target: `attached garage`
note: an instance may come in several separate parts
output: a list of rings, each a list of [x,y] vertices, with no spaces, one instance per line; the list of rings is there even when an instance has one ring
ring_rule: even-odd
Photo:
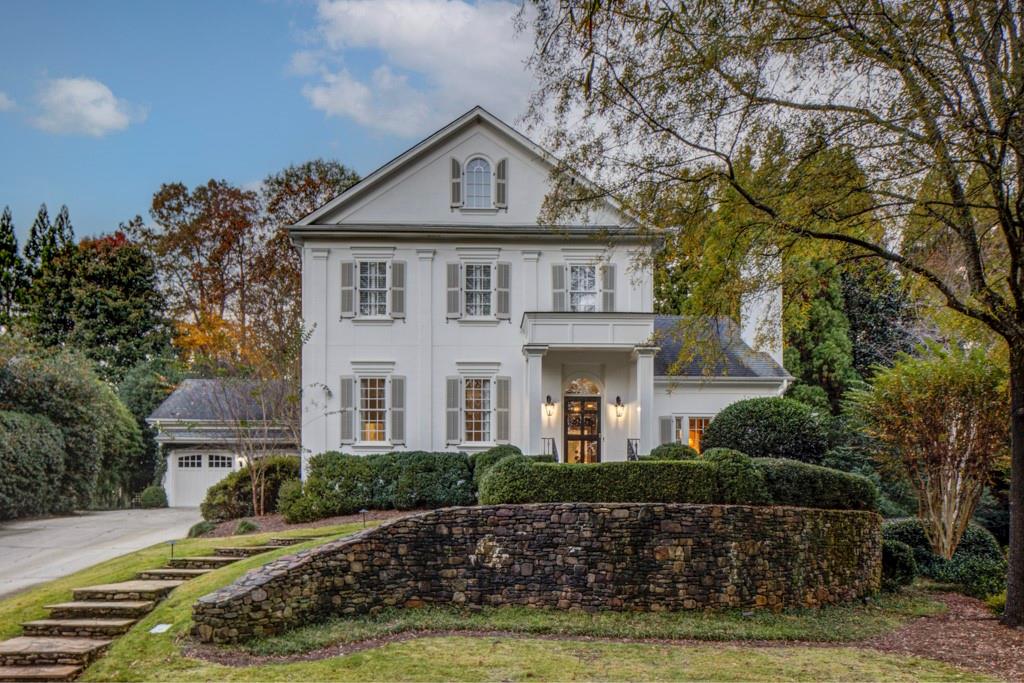
[[[243,466],[245,461],[240,452],[242,443],[250,444],[249,452],[263,452],[267,454],[298,454],[298,448],[293,431],[261,412],[266,404],[253,399],[253,392],[243,385],[227,385],[220,380],[206,379],[187,379],[182,382],[149,417],[148,421],[157,431],[157,437],[166,465],[163,483],[170,507],[199,507],[209,487]]]

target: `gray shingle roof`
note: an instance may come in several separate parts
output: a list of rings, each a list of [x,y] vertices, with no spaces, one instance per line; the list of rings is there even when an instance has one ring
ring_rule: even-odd
[[[214,379],[185,379],[178,386],[149,416],[149,420],[218,421],[250,420],[261,421],[272,416],[264,416],[260,402],[253,397],[253,391],[258,386],[255,382],[229,381]]]
[[[726,317],[690,319],[679,316],[660,315],[655,317],[655,342],[661,347],[654,361],[655,376],[761,378],[773,378],[784,379],[791,376],[779,364],[766,353],[756,352],[741,339],[739,328],[734,321]],[[685,358],[680,368],[674,368],[686,339],[701,339],[701,348],[709,352],[694,354],[692,358]],[[699,329],[687,328],[696,325]]]

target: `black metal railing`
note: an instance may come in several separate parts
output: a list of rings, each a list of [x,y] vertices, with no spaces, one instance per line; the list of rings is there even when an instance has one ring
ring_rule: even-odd
[[[551,437],[542,437],[542,454],[546,456],[552,456],[558,463],[558,454],[556,440]]]
[[[635,438],[628,438],[626,446],[627,461],[636,461],[639,457],[639,439]]]

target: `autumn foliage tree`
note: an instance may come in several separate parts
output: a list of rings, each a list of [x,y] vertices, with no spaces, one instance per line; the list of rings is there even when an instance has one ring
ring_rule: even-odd
[[[871,434],[887,447],[878,454],[881,466],[906,477],[913,485],[918,501],[918,514],[934,551],[946,559],[951,558],[972,517],[997,459],[1007,453],[1009,433],[1005,415],[1008,401],[1005,370],[992,362],[982,348],[967,351],[929,346],[921,357],[902,356],[893,367],[876,373],[871,387],[854,393],[853,400],[865,419]]]

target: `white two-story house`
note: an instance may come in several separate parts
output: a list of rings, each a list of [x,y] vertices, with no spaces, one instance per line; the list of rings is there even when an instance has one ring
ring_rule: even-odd
[[[303,398],[302,450],[305,458],[330,449],[359,454],[399,450],[475,452],[497,444],[514,444],[527,453],[552,453],[565,463],[622,460],[673,439],[697,445],[706,422],[725,406],[744,397],[780,395],[789,379],[781,364],[781,334],[765,334],[759,326],[782,305],[778,294],[747,303],[750,321],[713,323],[724,350],[711,369],[692,363],[669,376],[679,350],[670,333],[680,320],[655,314],[651,271],[635,267],[637,250],[646,248],[633,225],[611,206],[591,214],[592,224],[551,227],[537,223],[552,164],[549,154],[487,111],[477,107],[400,155],[291,228],[291,237],[302,253],[304,319],[311,333],[302,356]],[[767,338],[769,349],[751,349],[759,338]]]

